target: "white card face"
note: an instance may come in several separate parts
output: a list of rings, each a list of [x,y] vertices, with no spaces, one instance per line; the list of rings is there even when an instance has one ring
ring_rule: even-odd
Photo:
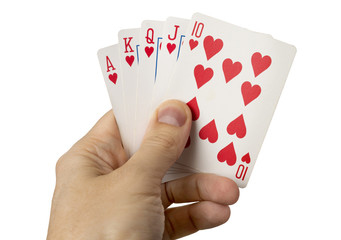
[[[178,173],[197,173],[201,172],[189,166],[179,163],[175,162],[177,163],[175,163],[168,169],[167,173],[175,172]]]
[[[120,132],[123,144],[125,148],[130,144],[131,140],[129,137],[127,130],[126,119],[126,112],[124,100],[123,95],[124,83],[123,78],[121,73],[121,69],[119,55],[119,48],[117,44],[115,45],[100,49],[97,54],[106,86],[109,94],[110,99],[115,116],[118,127]]]
[[[174,180],[181,178],[186,177],[193,174],[194,173],[167,173],[162,180],[162,183],[168,182]]]
[[[184,44],[181,57],[178,61],[170,86],[165,98],[173,98],[181,100],[191,105],[194,121],[192,127],[190,147],[186,148],[178,162],[194,168],[200,171],[213,173],[228,177],[235,181],[239,187],[245,187],[248,181],[275,109],[296,52],[295,47],[273,39],[267,35],[257,33],[199,14],[194,14],[189,27]]]
[[[151,112],[151,106],[152,96],[154,84],[156,78],[157,64],[159,49],[161,42],[164,22],[160,21],[144,21],[141,26],[140,35],[140,46],[138,47],[139,61],[138,81],[137,94],[136,117],[137,121],[135,127],[135,138],[134,143],[133,152],[137,151],[140,145],[146,130],[149,120]]]
[[[137,47],[139,43],[140,28],[135,29],[126,29],[122,30],[118,33],[119,45],[119,51],[121,66],[121,73],[125,81],[124,84],[124,100],[125,104],[128,108],[126,111],[126,120],[125,125],[130,126],[127,129],[127,134],[130,140],[129,144],[126,147],[130,157],[133,153],[132,150],[134,143],[134,137],[136,106],[136,96],[137,84],[138,64]]]
[[[169,85],[170,76],[174,70],[175,65],[179,57],[182,48],[182,44],[184,40],[185,36],[190,20],[180,18],[170,17],[166,20],[165,24],[162,39],[162,46],[159,54],[158,63],[157,76],[153,92],[153,103],[152,105],[154,109],[159,105],[161,100],[165,92]]]

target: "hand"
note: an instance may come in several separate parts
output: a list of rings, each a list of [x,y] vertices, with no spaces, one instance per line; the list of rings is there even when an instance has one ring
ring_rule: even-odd
[[[167,170],[179,157],[183,150],[191,128],[191,113],[187,105],[181,102],[172,100],[164,103],[156,110],[152,117],[140,149],[128,160],[123,148],[113,112],[106,113],[91,130],[66,153],[58,161],[56,167],[56,185],[52,203],[50,221],[47,240],[62,239],[80,239],[84,240],[105,239],[173,239],[182,237],[203,229],[211,228],[222,224],[227,221],[230,215],[229,205],[235,203],[239,196],[239,190],[237,186],[232,180],[211,174],[196,174],[161,185],[161,181]],[[191,204],[175,208],[168,208],[173,203],[184,203],[187,202],[196,202]]]

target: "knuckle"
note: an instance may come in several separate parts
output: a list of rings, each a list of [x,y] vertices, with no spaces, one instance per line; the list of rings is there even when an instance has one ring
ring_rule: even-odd
[[[151,137],[147,139],[147,145],[150,145],[159,149],[164,152],[168,152],[172,153],[177,152],[178,147],[177,146],[178,142],[173,134],[170,132],[162,131],[164,132],[160,132],[156,133]]]
[[[60,157],[56,163],[55,168],[55,173],[57,177],[61,175],[64,171],[65,173],[66,165],[66,157],[67,159],[66,154],[68,153],[66,153]]]
[[[59,175],[63,168],[64,162],[63,157],[61,157],[61,159],[60,157],[56,163],[55,168],[55,172],[57,176]]]

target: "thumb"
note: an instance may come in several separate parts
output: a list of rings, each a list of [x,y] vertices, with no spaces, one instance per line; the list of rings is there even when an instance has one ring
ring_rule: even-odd
[[[190,131],[192,119],[191,115],[191,111],[185,103],[175,100],[169,100],[160,105],[151,118],[150,122],[140,148],[128,162],[128,164],[138,168],[139,172],[147,174],[161,180],[170,166],[178,159],[182,152],[187,141]]]

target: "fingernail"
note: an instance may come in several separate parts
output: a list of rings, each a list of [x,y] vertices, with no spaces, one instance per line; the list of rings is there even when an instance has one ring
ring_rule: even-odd
[[[182,126],[186,122],[186,118],[187,118],[185,110],[178,106],[170,105],[163,107],[158,111],[158,120],[159,122],[168,124],[174,126],[178,127]]]

